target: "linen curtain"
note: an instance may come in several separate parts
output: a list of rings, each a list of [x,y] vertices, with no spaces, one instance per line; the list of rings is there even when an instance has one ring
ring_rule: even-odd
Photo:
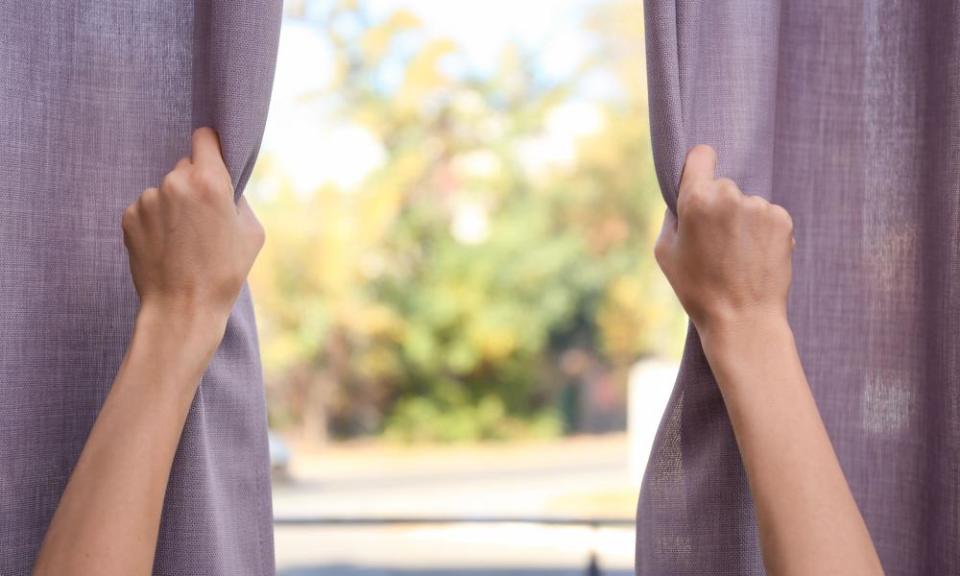
[[[685,150],[700,142],[718,148],[720,174],[735,179],[747,193],[761,195],[786,207],[794,217],[797,240],[789,312],[809,381],[844,471],[889,575],[960,574],[960,4],[954,0],[898,1],[645,0],[651,127],[658,175],[665,200],[673,209]],[[637,574],[755,575],[764,573],[750,494],[729,421],[695,331],[691,327],[676,386],[660,426],[641,491],[637,521]]]
[[[132,329],[137,299],[129,274],[120,225],[121,212],[146,187],[156,185],[179,157],[189,154],[191,129],[207,124],[219,131],[226,160],[239,196],[254,162],[267,113],[279,31],[281,0],[166,0],[158,2],[91,0],[0,1],[0,575],[29,574],[43,536],[72,469],[119,366]],[[186,423],[167,491],[154,571],[161,575],[273,574],[274,569],[266,418],[255,323],[249,293],[245,288],[230,319],[225,337],[203,380]]]

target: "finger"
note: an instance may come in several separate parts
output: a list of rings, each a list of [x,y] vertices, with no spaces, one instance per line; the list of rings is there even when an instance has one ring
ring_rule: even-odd
[[[159,199],[160,193],[159,189],[155,187],[151,187],[144,190],[138,199],[144,206],[151,207],[155,205]]]
[[[260,223],[254,212],[245,198],[241,196],[237,204],[239,219],[245,227],[259,227]]]
[[[139,217],[137,201],[134,201],[125,208],[122,214],[121,221],[121,226],[125,240],[126,241],[134,229],[137,223]]]
[[[240,216],[241,220],[245,222],[249,221],[250,217],[254,216],[252,209],[247,201],[245,196],[241,196],[237,202],[237,211]]]
[[[660,238],[665,241],[672,243],[677,234],[678,226],[678,220],[675,214],[669,209],[666,209],[660,233]]]
[[[760,196],[756,195],[743,194],[736,186],[735,184],[725,184],[719,188],[726,194],[741,196],[743,197],[744,206],[755,211],[759,212],[769,208],[771,206],[768,200]]]
[[[175,170],[185,168],[191,165],[191,160],[187,157],[183,157],[177,161],[174,167]]]
[[[223,165],[223,159],[219,139],[217,133],[212,129],[208,127],[201,127],[193,132],[192,141],[192,163],[199,165]]]
[[[686,187],[700,183],[712,181],[716,175],[717,156],[715,150],[711,147],[707,145],[696,145],[687,154],[681,178],[680,187],[681,192]]]
[[[160,190],[154,187],[145,190],[138,198],[136,202],[138,214],[144,227],[150,228],[159,216]]]
[[[242,226],[251,233],[251,237],[257,249],[263,244],[264,238],[264,231],[262,226],[246,199],[242,195],[237,204],[238,214]]]
[[[669,208],[665,212],[665,213],[659,236],[654,247],[654,254],[658,263],[662,269],[666,270],[669,265],[670,255],[676,240],[678,223],[677,218]]]

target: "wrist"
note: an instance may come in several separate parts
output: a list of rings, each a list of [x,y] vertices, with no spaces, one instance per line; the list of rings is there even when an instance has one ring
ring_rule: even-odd
[[[754,312],[735,315],[697,327],[704,352],[721,389],[725,394],[743,380],[742,373],[767,362],[784,350],[795,350],[794,337],[785,312],[766,310],[758,310]]]
[[[757,308],[757,309],[732,313],[714,315],[707,321],[695,322],[704,349],[715,349],[717,354],[728,354],[741,347],[745,343],[749,343],[767,335],[780,335],[791,331],[785,310],[779,310],[768,308]]]
[[[212,357],[222,339],[227,319],[199,308],[158,301],[148,301],[143,303],[138,311],[135,324],[134,340],[146,341],[150,347],[183,360],[186,367],[202,365],[200,369],[201,374]]]

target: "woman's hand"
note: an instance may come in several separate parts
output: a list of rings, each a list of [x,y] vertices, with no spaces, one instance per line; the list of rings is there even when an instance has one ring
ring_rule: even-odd
[[[235,205],[231,180],[223,161],[217,135],[211,128],[200,128],[193,133],[191,158],[182,158],[164,178],[159,188],[149,188],[123,213],[122,226],[134,283],[141,300],[141,314],[145,309],[156,310],[159,316],[188,316],[200,318],[221,337],[228,317],[245,279],[264,241],[264,231],[244,199]]]
[[[668,211],[655,251],[658,262],[699,332],[703,349],[724,400],[751,489],[767,573],[780,575],[835,574],[877,575],[883,573],[870,536],[849,489],[810,391],[787,317],[787,298],[791,280],[791,259],[794,242],[792,220],[784,209],[756,196],[745,196],[731,180],[715,177],[716,154],[709,146],[697,146],[688,153],[680,186],[676,218]]]
[[[655,249],[657,261],[707,346],[715,335],[755,324],[760,318],[786,321],[787,296],[791,280],[791,255],[794,242],[792,220],[786,210],[760,197],[743,194],[732,180],[715,177],[716,154],[710,146],[701,145],[689,150],[680,184],[676,217],[668,210]]]
[[[262,229],[245,202],[234,204],[231,180],[223,162],[216,133],[206,127],[193,132],[192,158],[180,160],[158,188],[147,189],[124,213],[122,225],[134,283],[142,301],[130,344],[113,384],[82,451],[48,529],[34,568],[34,575],[96,575],[109,576],[149,575],[153,566],[165,491],[181,433],[201,378],[224,333],[228,316],[265,237]]]

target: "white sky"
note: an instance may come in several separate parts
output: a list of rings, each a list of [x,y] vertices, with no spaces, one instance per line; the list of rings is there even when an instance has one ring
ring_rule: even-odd
[[[361,128],[344,123],[329,113],[322,101],[304,102],[303,95],[323,88],[327,84],[331,68],[330,56],[323,40],[308,23],[286,20],[282,28],[273,96],[262,152],[274,155],[298,192],[308,194],[324,183],[334,183],[345,189],[353,187],[384,161],[384,154],[378,143]],[[578,65],[587,51],[587,39],[580,28],[584,11],[598,4],[600,0],[486,0],[482,2],[462,0],[368,0],[366,5],[377,18],[402,8],[411,11],[422,21],[428,35],[455,39],[474,71],[487,72],[495,67],[505,46],[513,42],[536,53],[541,73],[547,78],[569,75]],[[590,124],[591,110],[562,110],[543,146],[563,150],[555,152],[545,148],[540,154],[564,156],[571,148],[573,139],[584,132],[584,124]]]
[[[377,14],[388,14],[399,8],[405,8],[417,15],[431,33],[455,39],[478,69],[487,70],[494,66],[504,46],[513,40],[526,48],[539,49],[542,71],[549,76],[566,74],[576,66],[584,52],[584,38],[579,29],[583,14],[600,2],[592,0],[368,0],[368,6]]]

